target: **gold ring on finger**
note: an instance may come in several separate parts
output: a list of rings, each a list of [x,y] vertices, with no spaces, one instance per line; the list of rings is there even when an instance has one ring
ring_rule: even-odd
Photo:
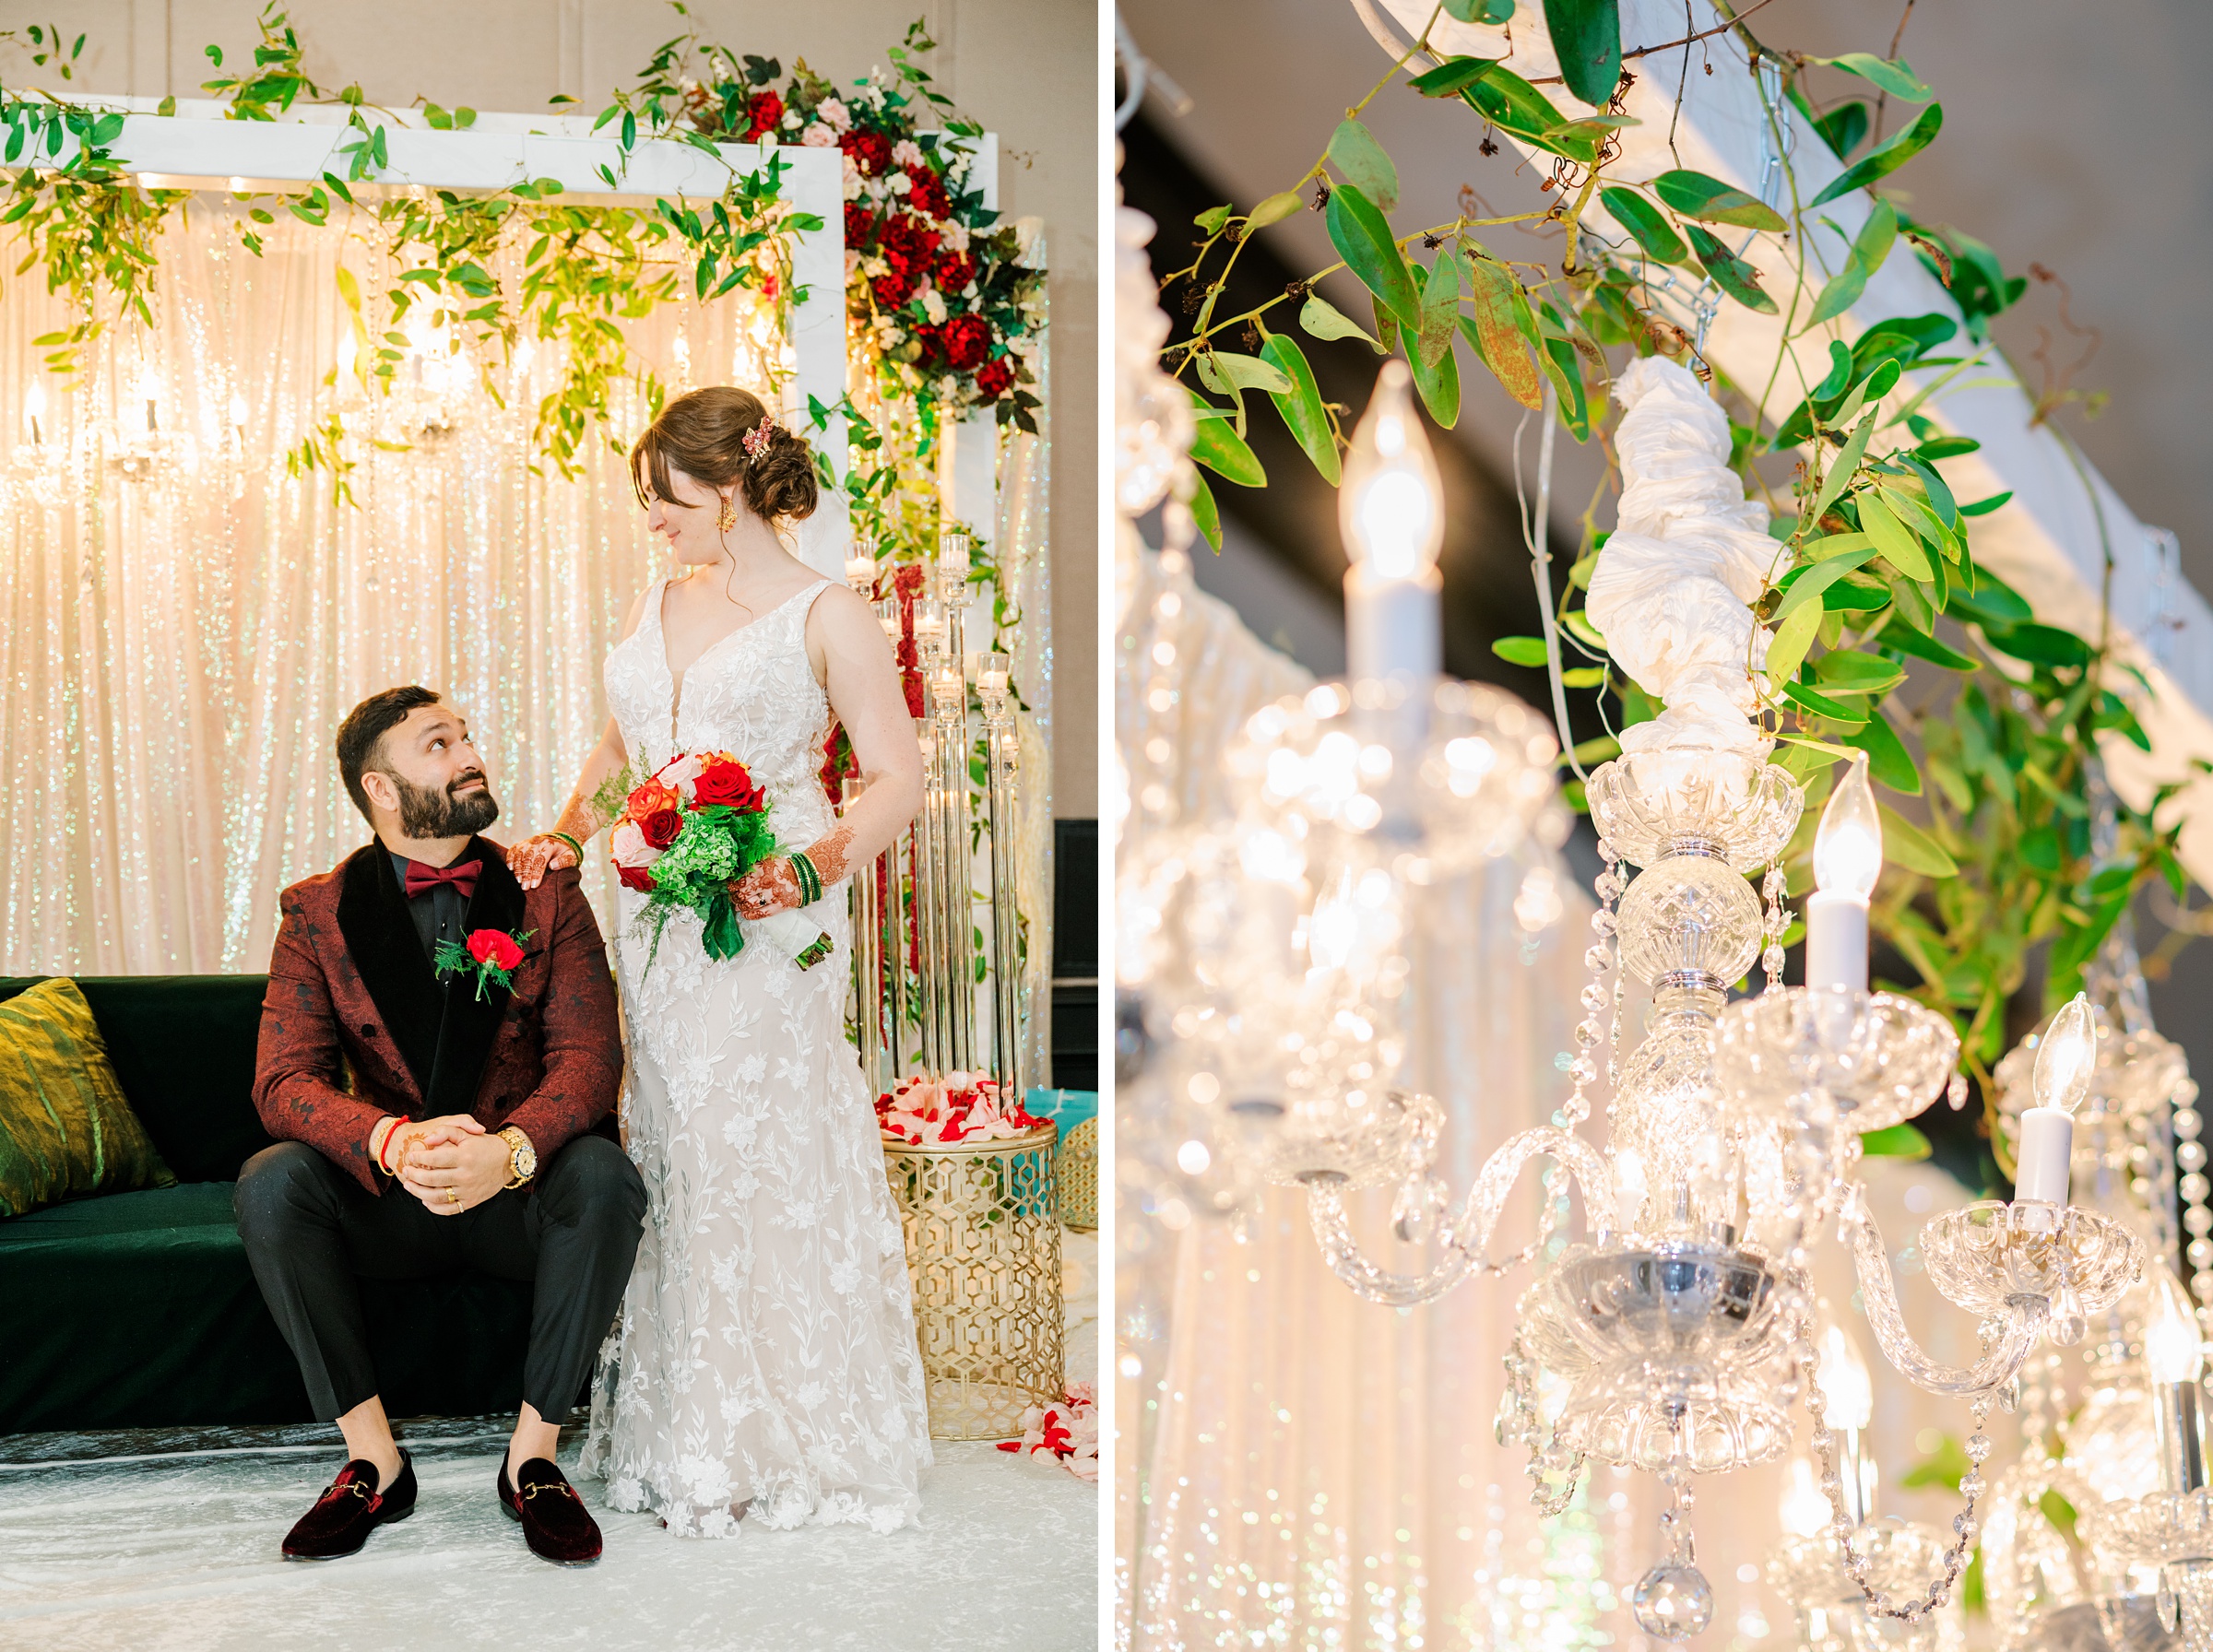
[[[447,1190],[449,1204],[458,1205],[460,1201],[457,1189],[449,1186]]]

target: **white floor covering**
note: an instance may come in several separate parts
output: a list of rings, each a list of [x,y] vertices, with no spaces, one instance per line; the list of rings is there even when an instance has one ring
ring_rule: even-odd
[[[509,1420],[419,1420],[399,1431],[414,1455],[420,1495],[410,1518],[375,1532],[362,1554],[325,1564],[286,1564],[277,1555],[280,1537],[326,1483],[338,1460],[331,1428],[17,1436],[0,1441],[0,1647],[58,1652],[225,1652],[245,1648],[584,1647],[774,1652],[837,1647],[879,1652],[1074,1652],[1097,1646],[1098,1490],[1070,1474],[976,1443],[943,1443],[923,1481],[924,1526],[882,1538],[854,1527],[777,1532],[746,1527],[731,1542],[672,1540],[650,1515],[618,1515],[600,1506],[598,1481],[578,1485],[605,1531],[606,1554],[591,1568],[556,1568],[531,1556],[492,1493]],[[1071,1381],[1095,1379],[1097,1346],[1095,1235],[1068,1234]],[[572,1468],[581,1429],[563,1434],[562,1466]]]

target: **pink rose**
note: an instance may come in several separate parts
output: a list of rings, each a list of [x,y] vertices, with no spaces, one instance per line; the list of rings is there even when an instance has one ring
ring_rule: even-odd
[[[624,820],[614,828],[610,839],[610,857],[619,869],[642,869],[650,866],[658,856],[635,820]]]

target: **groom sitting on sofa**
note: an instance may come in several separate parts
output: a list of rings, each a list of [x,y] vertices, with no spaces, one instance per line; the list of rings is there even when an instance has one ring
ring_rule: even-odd
[[[613,986],[602,938],[574,868],[553,872],[526,894],[482,832],[499,810],[462,716],[431,690],[406,686],[373,694],[348,714],[336,741],[342,780],[376,835],[335,869],[284,890],[260,1032],[254,1102],[276,1144],[247,1162],[236,1188],[238,1224],[260,1288],[300,1364],[316,1416],[337,1422],[350,1459],[282,1545],[287,1559],[326,1559],[359,1552],[374,1528],[412,1512],[417,1486],[408,1455],[393,1441],[369,1351],[357,1276],[408,1280],[467,1267],[534,1283],[521,1415],[498,1479],[498,1496],[537,1555],[571,1565],[598,1557],[600,1531],[554,1462],[558,1434],[619,1307],[640,1237],[645,1198],[638,1172],[601,1127],[614,1106],[622,1063]]]

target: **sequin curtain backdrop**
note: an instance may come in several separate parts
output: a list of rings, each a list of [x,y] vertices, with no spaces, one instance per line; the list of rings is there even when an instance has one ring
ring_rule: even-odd
[[[503,412],[462,370],[449,391],[434,360],[403,367],[401,398],[365,397],[349,377],[325,385],[352,323],[333,279],[341,258],[373,294],[393,272],[366,219],[325,230],[280,219],[258,259],[239,247],[227,203],[203,195],[164,238],[151,330],[116,326],[73,393],[43,372],[33,337],[74,324],[70,307],[20,277],[0,292],[0,453],[9,456],[0,583],[6,791],[0,811],[0,966],[13,972],[133,973],[253,971],[266,967],[281,886],[333,866],[367,837],[336,775],[332,738],[346,709],[377,688],[415,680],[444,690],[467,712],[503,805],[502,834],[550,825],[605,721],[599,667],[636,592],[659,572],[621,460],[597,445],[577,482],[530,472],[525,441],[538,398],[552,387],[556,346],[536,343],[526,364],[492,367],[509,405]],[[743,294],[711,305],[664,305],[630,334],[674,389],[726,381],[761,387],[771,320]],[[344,396],[355,508],[332,504],[327,473],[288,476],[284,458]],[[604,919],[610,881],[602,865],[586,876]],[[621,408],[625,433],[642,427],[642,408]]]

